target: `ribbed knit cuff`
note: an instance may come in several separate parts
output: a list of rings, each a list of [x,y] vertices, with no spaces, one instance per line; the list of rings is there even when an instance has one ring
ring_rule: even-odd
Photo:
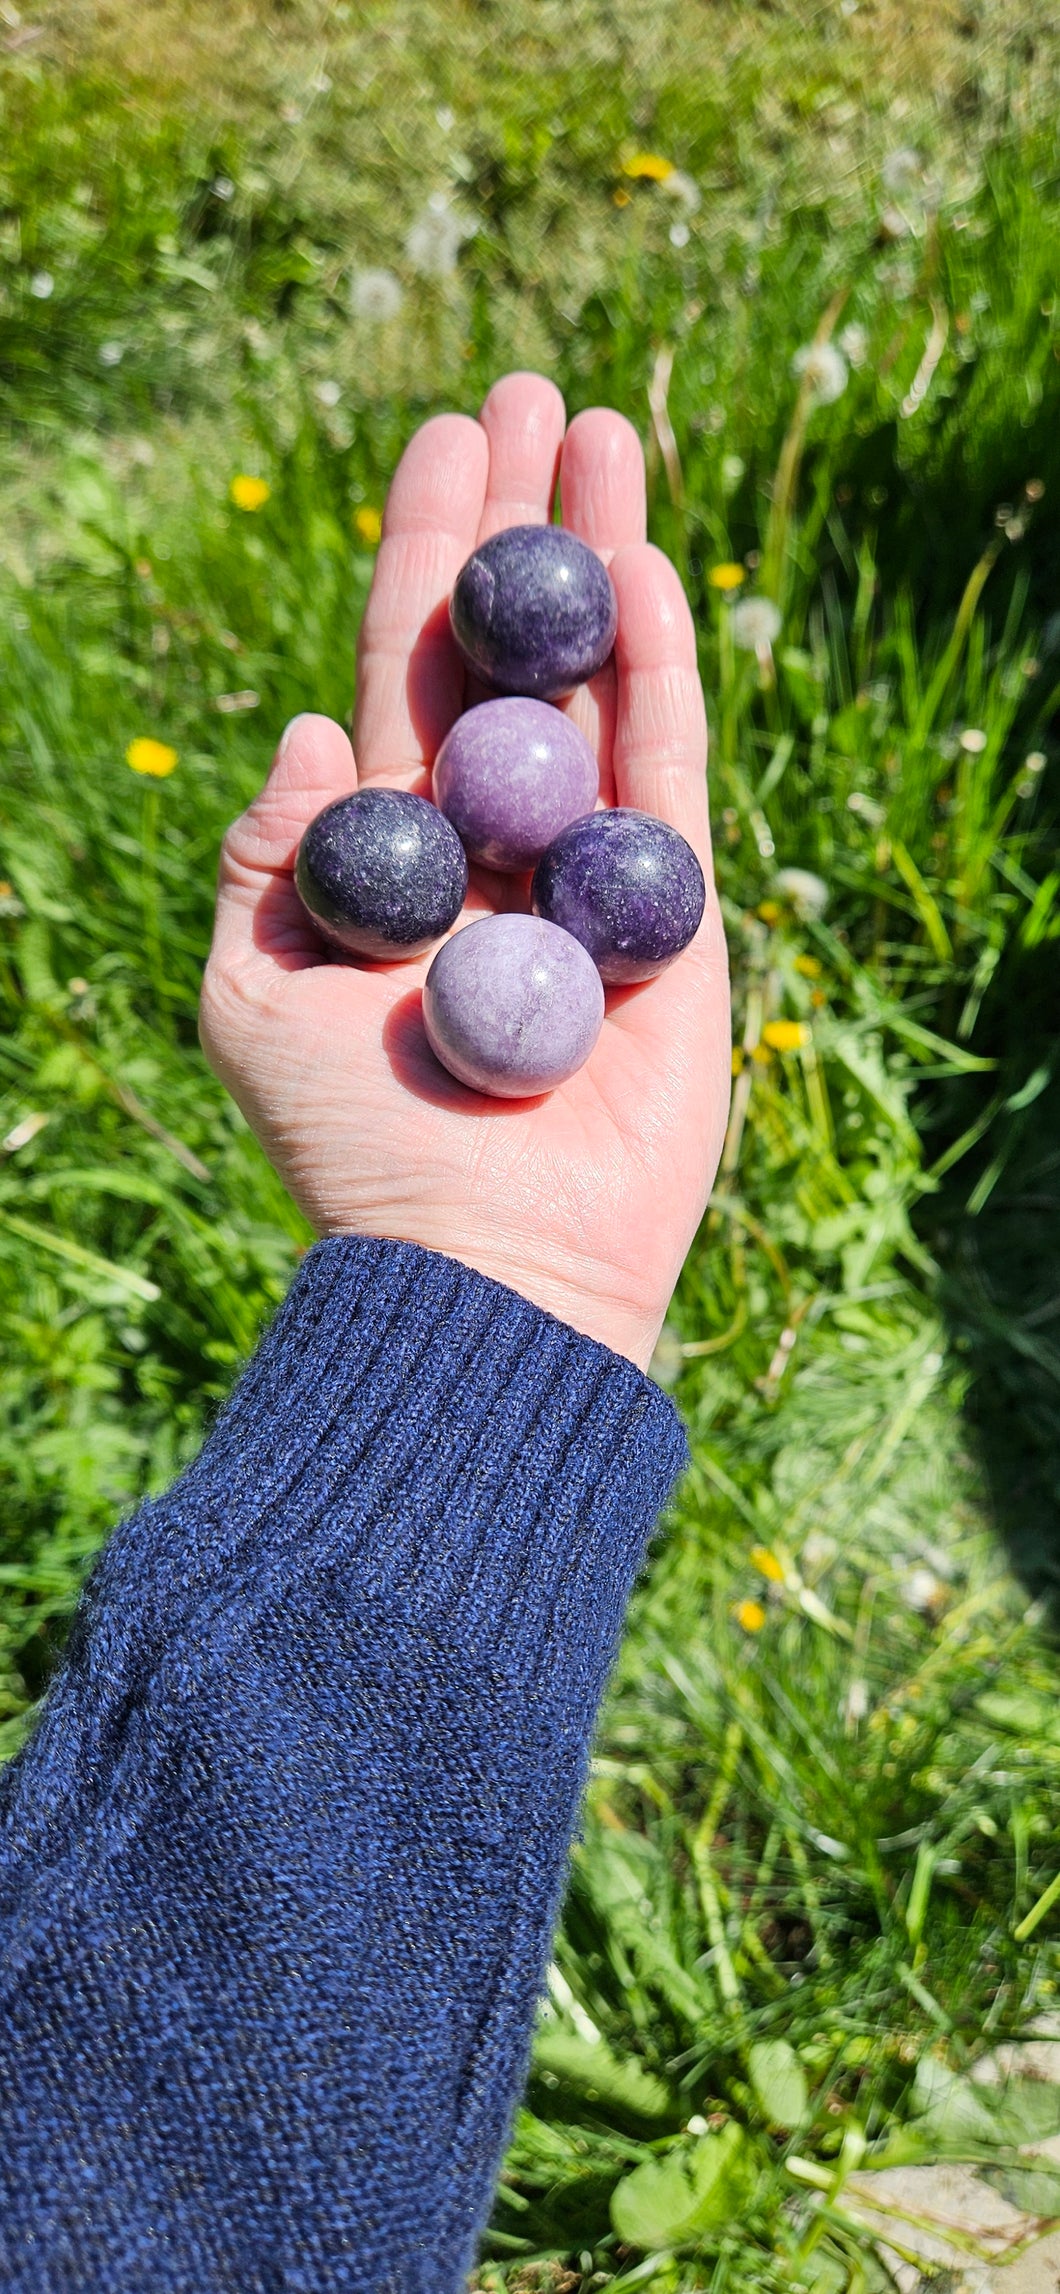
[[[447,1257],[408,1244],[342,1236],[310,1251],[283,1306],[183,1487],[201,1520],[181,1570],[188,1602],[222,1594],[226,1557],[238,1565],[252,1545],[266,1574],[335,1565],[355,1572],[362,1592],[402,1600],[411,1616],[487,1643],[499,1660],[532,1665],[542,1632],[576,1628],[612,1639],[649,1535],[686,1457],[684,1435],[671,1401],[631,1364],[492,1280]]]

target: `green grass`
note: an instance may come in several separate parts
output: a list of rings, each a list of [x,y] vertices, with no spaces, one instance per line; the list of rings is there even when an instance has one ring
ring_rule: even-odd
[[[697,11],[673,7],[652,46],[639,12],[599,8],[515,14],[525,44],[485,57],[477,12],[381,9],[347,31],[339,9],[298,63],[298,121],[168,81],[156,56],[131,102],[97,53],[26,48],[5,61],[0,373],[7,514],[0,541],[1,993],[0,1729],[13,1751],[57,1652],[83,1570],[117,1514],[180,1469],[287,1283],[308,1233],[198,1053],[194,1017],[219,839],[296,708],[348,709],[356,623],[372,572],[355,513],[379,505],[404,438],[438,404],[474,407],[497,370],[532,356],[557,376],[572,409],[604,398],[628,411],[649,444],[653,533],[682,567],[702,635],[721,886],[734,961],[740,1066],[724,1169],[656,1357],[689,1422],[694,1464],[638,1597],[604,1723],[531,2081],[478,2276],[481,2287],[871,2290],[890,2280],[844,2183],[854,2166],[959,2153],[1006,2175],[1033,2108],[985,2123],[964,2077],[976,2056],[1056,2001],[1059,1741],[1048,1597],[1060,1578],[1056,1106],[1060,403],[1054,40],[1032,8],[946,50],[940,96],[871,73],[856,19],[717,13],[714,60]],[[478,224],[452,277],[417,288],[401,249],[421,200],[446,181]],[[732,607],[710,570],[735,558],[784,613],[771,662],[733,646]],[[842,395],[826,406],[801,395],[791,359],[821,324],[863,331]],[[661,150],[702,184],[686,246],[671,245],[677,203],[620,171],[633,149]],[[406,288],[402,319],[375,331],[349,317],[350,269],[383,261]],[[142,733],[179,750],[171,779],[137,780],[123,752]],[[925,164],[896,194],[880,186],[887,151],[916,144]],[[227,495],[238,469],[267,477],[269,502],[249,515]],[[1060,2181],[1012,2188],[1031,2219],[1060,2212]],[[820,877],[827,904],[784,887],[792,866]],[[387,119],[373,93],[383,56],[392,80]]]

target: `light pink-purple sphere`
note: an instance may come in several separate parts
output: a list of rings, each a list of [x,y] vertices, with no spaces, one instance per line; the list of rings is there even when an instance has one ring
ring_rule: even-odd
[[[482,702],[455,721],[434,762],[433,799],[457,831],[470,858],[505,872],[528,871],[560,831],[595,808],[599,782],[597,761],[586,739],[566,715],[544,702],[527,697],[506,697]]]
[[[427,1037],[439,1061],[460,1081],[491,1096],[519,1099],[556,1088],[584,1064],[595,1044],[604,1017],[604,992],[596,967],[578,940],[541,918],[515,913],[488,917],[464,927],[442,945],[429,970],[423,992],[423,1014]]]

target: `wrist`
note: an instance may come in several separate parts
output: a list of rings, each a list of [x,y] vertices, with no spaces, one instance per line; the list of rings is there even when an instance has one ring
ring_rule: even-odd
[[[654,1311],[633,1299],[621,1298],[613,1268],[576,1268],[563,1262],[532,1262],[515,1246],[508,1250],[496,1236],[467,1237],[449,1232],[414,1231],[395,1222],[387,1228],[337,1225],[328,1227],[329,1234],[369,1234],[378,1241],[412,1242],[453,1260],[495,1282],[646,1372],[665,1316],[665,1301]]]

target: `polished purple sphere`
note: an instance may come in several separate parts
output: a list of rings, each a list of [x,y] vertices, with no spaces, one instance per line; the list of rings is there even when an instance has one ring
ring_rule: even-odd
[[[617,602],[608,572],[593,549],[565,529],[548,524],[509,527],[493,535],[474,552],[459,572],[450,603],[450,619],[455,639],[470,666],[503,693],[553,699],[568,693],[595,674],[612,651],[617,625]]]
[[[586,948],[607,984],[627,984],[652,978],[677,957],[692,938],[703,916],[706,886],[700,864],[688,843],[677,831],[655,817],[630,808],[617,808],[588,816],[564,829],[543,855],[533,876],[532,899],[535,913],[561,927]]]
[[[562,828],[592,809],[598,793],[598,765],[588,742],[569,718],[548,704],[525,697],[504,697],[474,706],[455,722],[434,762],[433,799],[454,826],[471,858],[499,870],[528,871]]]
[[[467,859],[454,829],[433,804],[406,791],[369,787],[335,801],[316,816],[302,836],[295,865],[295,883],[302,901],[317,928],[331,944],[346,953],[374,959],[406,959],[422,953],[451,927],[462,907],[467,885]]]
[[[583,1065],[595,1043],[604,1015],[604,996],[598,972],[578,942],[552,924],[527,915],[513,913],[488,917],[462,929],[443,945],[433,960],[423,991],[423,1014],[428,1039],[438,1059],[457,1079],[490,1096],[520,1099],[553,1089]]]

